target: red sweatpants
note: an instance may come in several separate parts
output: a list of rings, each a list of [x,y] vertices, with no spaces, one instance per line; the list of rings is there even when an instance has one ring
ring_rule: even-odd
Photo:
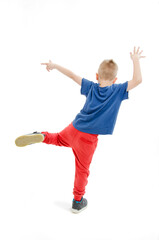
[[[91,134],[82,132],[74,128],[73,124],[71,122],[65,129],[58,133],[55,133],[41,132],[46,135],[44,140],[43,142],[47,144],[51,144],[59,146],[63,146],[72,148],[72,150],[75,156],[75,176],[73,192],[74,198],[75,200],[80,201],[82,197],[85,193],[85,186],[87,185],[88,181],[87,179],[90,173],[89,169],[92,158],[98,143],[98,135],[96,134]]]

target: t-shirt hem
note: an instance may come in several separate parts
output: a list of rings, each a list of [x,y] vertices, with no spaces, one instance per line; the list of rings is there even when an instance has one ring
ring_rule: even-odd
[[[106,131],[105,128],[103,132],[103,130],[92,131],[92,129],[86,128],[88,129],[81,128],[80,126],[80,128],[76,126],[76,123],[75,125],[74,120],[72,123],[75,128],[79,131],[92,134],[103,135],[112,135],[113,133],[113,131]]]

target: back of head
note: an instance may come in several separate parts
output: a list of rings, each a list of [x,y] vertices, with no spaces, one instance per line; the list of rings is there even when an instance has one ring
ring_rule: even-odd
[[[100,65],[98,69],[98,74],[100,79],[111,80],[113,80],[116,76],[117,75],[118,67],[116,63],[111,59],[109,60],[104,60]]]

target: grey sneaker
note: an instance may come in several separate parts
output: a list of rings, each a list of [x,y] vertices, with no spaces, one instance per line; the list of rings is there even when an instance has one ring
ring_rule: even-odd
[[[81,201],[77,201],[73,199],[72,204],[72,212],[74,213],[78,213],[82,211],[87,208],[88,203],[87,199],[86,199],[82,197]]]
[[[39,132],[33,132],[33,133],[20,136],[21,137],[16,138],[15,142],[16,146],[21,147],[22,147],[35,143],[39,143],[43,141],[45,136],[45,135]]]

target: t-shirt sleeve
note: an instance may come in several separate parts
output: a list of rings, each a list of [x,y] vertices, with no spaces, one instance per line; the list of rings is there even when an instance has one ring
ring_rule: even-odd
[[[121,84],[119,84],[119,90],[120,96],[122,101],[128,99],[129,97],[129,91],[127,91],[128,83],[128,81],[125,82]]]
[[[81,94],[87,96],[89,92],[89,89],[90,91],[92,84],[93,86],[93,82],[84,78],[82,78],[81,89]]]

